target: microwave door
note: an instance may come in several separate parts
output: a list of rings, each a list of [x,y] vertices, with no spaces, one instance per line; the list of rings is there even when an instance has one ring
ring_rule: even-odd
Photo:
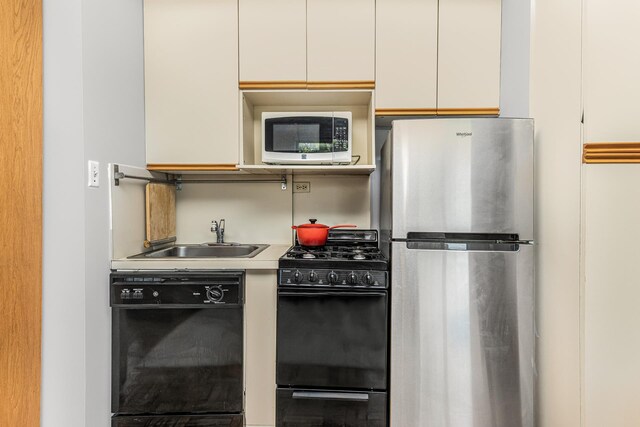
[[[351,162],[351,140],[352,136],[351,123],[351,112],[319,112],[289,113],[285,112],[271,113],[264,112],[262,116],[262,132],[263,142],[262,159],[263,163],[282,164],[332,164],[336,163],[347,164]]]

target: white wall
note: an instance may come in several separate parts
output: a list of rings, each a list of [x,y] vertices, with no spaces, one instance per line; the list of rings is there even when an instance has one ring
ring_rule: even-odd
[[[41,425],[46,426],[66,426],[73,427],[85,425],[85,339],[84,194],[84,153],[83,132],[81,0],[43,0],[44,100],[43,244],[42,377],[41,400]]]
[[[42,426],[110,426],[110,313],[108,297],[109,247],[107,162],[117,161],[134,165],[144,165],[144,108],[142,30],[142,2],[133,0],[44,0],[44,224]],[[101,185],[96,189],[86,188],[86,159],[100,161]]]
[[[143,50],[143,29],[142,2],[134,0],[82,0],[84,139],[85,144],[84,165],[89,159],[99,161],[102,180],[99,189],[85,187],[84,197],[85,227],[86,359],[86,425],[91,427],[110,426],[111,350],[111,312],[109,307],[108,278],[111,255],[109,251],[109,214],[107,168],[108,162],[118,162],[138,166],[145,166]]]
[[[502,26],[501,49],[500,116],[505,117],[529,117],[529,79],[530,57],[530,40],[531,0],[502,0]]]
[[[183,184],[183,190],[176,192],[176,231],[178,243],[199,243],[216,241],[216,234],[211,232],[211,221],[225,218],[225,229],[224,240],[228,242],[280,244],[291,244],[292,191],[291,174],[288,178],[289,186],[284,192],[279,183]],[[271,175],[270,179],[279,179],[278,175]]]

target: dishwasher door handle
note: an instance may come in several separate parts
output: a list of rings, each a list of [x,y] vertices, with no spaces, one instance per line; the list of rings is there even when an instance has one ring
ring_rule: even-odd
[[[294,391],[292,395],[292,399],[307,399],[330,400],[353,401],[367,402],[369,399],[369,395],[366,393],[329,392],[311,391]]]

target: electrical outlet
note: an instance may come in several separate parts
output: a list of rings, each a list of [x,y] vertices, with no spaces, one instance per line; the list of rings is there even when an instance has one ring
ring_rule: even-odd
[[[88,187],[99,187],[100,170],[99,169],[99,162],[95,161],[88,161]]]
[[[310,182],[294,182],[294,186],[293,191],[295,193],[309,193],[310,191]]]

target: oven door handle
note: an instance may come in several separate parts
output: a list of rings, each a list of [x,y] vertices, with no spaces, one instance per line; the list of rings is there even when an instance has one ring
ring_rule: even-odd
[[[387,294],[383,292],[320,292],[305,292],[281,291],[277,293],[280,296],[303,297],[331,296],[354,296],[361,297],[359,296],[376,297],[383,297]]]
[[[308,399],[331,400],[352,401],[356,401],[367,402],[369,399],[369,395],[366,393],[329,392],[309,391],[294,391],[292,395],[292,399]]]

